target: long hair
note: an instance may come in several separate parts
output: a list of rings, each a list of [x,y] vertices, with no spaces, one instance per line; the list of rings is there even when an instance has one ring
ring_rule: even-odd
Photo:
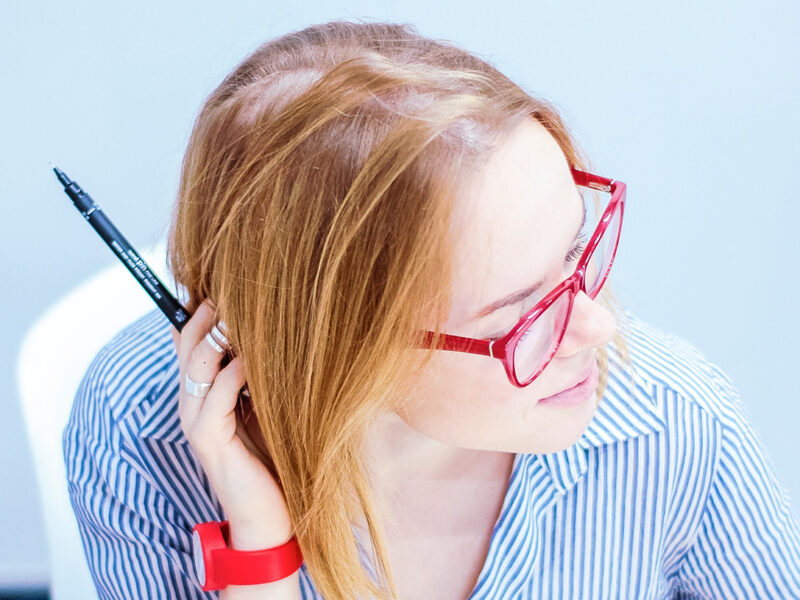
[[[592,170],[553,106],[518,86],[485,61],[450,42],[426,38],[410,24],[336,21],[304,28],[264,43],[238,64],[209,96],[197,116],[182,164],[177,200],[168,238],[168,260],[176,286],[185,288],[190,313],[209,297],[230,329],[230,341],[246,362],[246,377],[259,427],[270,454],[269,465],[283,489],[305,563],[318,591],[329,600],[396,597],[382,530],[361,452],[365,431],[382,410],[393,407],[434,352],[409,352],[421,323],[432,323],[440,333],[449,313],[452,240],[448,235],[452,208],[468,175],[525,119],[536,118],[556,140],[572,168]],[[379,585],[362,568],[350,521],[357,518],[367,524]],[[599,352],[601,397],[607,380],[607,353]],[[606,286],[599,298],[610,308],[614,302]]]

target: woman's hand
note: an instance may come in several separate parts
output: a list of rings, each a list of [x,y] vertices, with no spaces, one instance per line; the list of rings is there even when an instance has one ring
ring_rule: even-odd
[[[201,463],[213,489],[221,503],[229,523],[232,547],[242,550],[258,550],[279,545],[291,538],[292,531],[288,508],[281,488],[266,466],[248,449],[237,431],[236,407],[239,391],[245,383],[243,358],[237,357],[221,369],[222,353],[215,350],[205,337],[216,321],[213,306],[206,300],[184,326],[180,334],[173,326],[171,331],[176,348],[180,367],[179,413],[183,432]],[[185,386],[186,373],[197,383],[213,383],[206,397],[201,399],[188,393]]]

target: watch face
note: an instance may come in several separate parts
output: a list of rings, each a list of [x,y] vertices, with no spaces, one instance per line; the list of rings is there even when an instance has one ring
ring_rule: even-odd
[[[203,553],[199,533],[195,530],[193,533],[193,560],[197,577],[201,585],[204,586],[206,577]]]

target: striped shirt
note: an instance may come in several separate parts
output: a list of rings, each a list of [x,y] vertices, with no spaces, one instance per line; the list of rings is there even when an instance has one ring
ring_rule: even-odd
[[[572,446],[551,454],[517,454],[502,507],[494,527],[488,553],[469,599],[793,599],[800,599],[800,524],[784,488],[742,405],[733,381],[687,342],[649,326],[626,312],[623,322],[633,367],[624,364],[613,342],[609,344],[609,379],[605,393],[588,428]],[[101,598],[215,598],[217,593],[202,591],[194,575],[190,536],[195,523],[225,519],[223,510],[181,429],[177,408],[178,365],[167,319],[156,309],[124,328],[98,353],[83,377],[63,438],[69,490],[91,573]],[[320,599],[304,563],[299,571],[303,600]],[[362,552],[363,567],[374,573]]]

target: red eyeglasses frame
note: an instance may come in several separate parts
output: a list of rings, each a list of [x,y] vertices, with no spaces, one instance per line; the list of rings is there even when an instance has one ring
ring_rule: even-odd
[[[576,185],[611,193],[611,197],[601,218],[582,254],[573,273],[554,288],[547,295],[522,317],[518,323],[503,337],[491,340],[470,338],[448,334],[440,336],[441,342],[436,349],[474,354],[494,358],[502,362],[509,380],[515,386],[521,388],[527,386],[541,374],[551,361],[561,343],[570,318],[575,297],[581,290],[586,294],[585,283],[586,267],[616,211],[620,210],[620,219],[619,230],[607,269],[601,274],[595,295],[590,297],[594,299],[603,287],[614,261],[621,233],[626,197],[627,186],[623,182],[571,168],[571,173]],[[569,301],[566,318],[555,345],[540,369],[525,381],[521,382],[517,378],[514,366],[514,354],[518,340],[531,324],[564,293],[569,293]],[[422,332],[423,338],[418,348],[429,349],[435,334],[430,331]]]

